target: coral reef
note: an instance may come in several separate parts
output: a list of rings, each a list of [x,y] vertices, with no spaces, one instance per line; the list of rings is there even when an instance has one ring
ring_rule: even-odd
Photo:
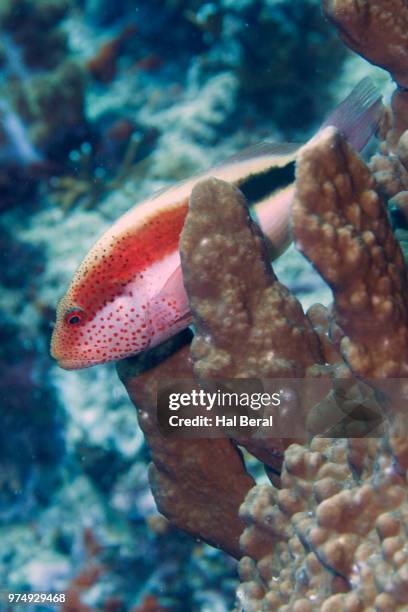
[[[310,92],[315,90],[318,81],[331,77],[331,71],[334,66],[340,68],[347,54],[345,48],[339,45],[333,32],[321,18],[319,2],[312,0],[289,2],[282,1],[249,3],[239,11],[231,10],[233,3],[226,1],[225,34],[233,32],[239,42],[241,60],[237,68],[243,94],[254,100],[258,107],[268,113],[272,112],[283,124],[287,124],[287,118],[291,116],[290,124],[285,129],[286,135],[291,136],[294,129],[300,126],[306,116],[309,121],[315,121],[321,115],[330,99],[330,93],[319,85],[322,97],[310,96]],[[332,62],[329,66],[326,62],[327,55],[331,57]],[[293,95],[293,82],[296,82],[296,95]],[[293,62],[292,57],[300,58],[298,62]],[[236,15],[229,16],[228,8]],[[295,37],[291,35],[292,30],[298,33]]]
[[[306,146],[299,155],[297,166],[297,189],[292,211],[292,227],[297,246],[314,265],[332,288],[334,296],[333,315],[345,334],[339,346],[344,358],[356,375],[367,378],[406,377],[408,364],[405,357],[408,347],[407,290],[406,269],[401,250],[391,230],[384,201],[378,195],[370,171],[334,129],[328,128],[319,134],[310,146]]]
[[[159,505],[178,526],[240,557],[238,536],[251,521],[248,514],[238,515],[238,506],[266,467],[269,478],[279,487],[283,455],[290,441],[241,439],[163,443],[154,430],[152,396],[162,368],[167,371],[172,359],[185,371],[201,377],[216,371],[215,360],[221,360],[227,373],[256,371],[258,365],[268,372],[324,375],[330,362],[329,374],[350,374],[339,353],[343,335],[328,308],[314,307],[305,318],[297,302],[271,273],[257,229],[247,222],[235,227],[239,240],[212,231],[213,249],[220,241],[253,267],[259,302],[251,299],[251,277],[237,283],[243,267],[232,257],[212,257],[211,264],[218,274],[211,285],[214,297],[203,310],[202,300],[195,300],[198,333],[193,345],[194,359],[189,357],[191,337],[169,344],[168,351],[181,350],[158,365],[149,353],[145,363],[121,364],[121,372],[138,404],[140,420],[152,447],[151,456],[136,422],[135,414],[112,367],[67,374],[58,371],[49,359],[47,347],[55,305],[81,257],[106,226],[137,201],[173,181],[195,173],[262,138],[302,140],[325,113],[331,98],[342,98],[358,77],[362,62],[343,63],[348,53],[319,13],[319,1],[295,2],[287,0],[158,1],[66,0],[4,0],[0,9],[3,36],[0,45],[0,172],[1,308],[6,318],[2,337],[1,411],[0,584],[8,590],[70,590],[74,609],[102,609],[121,605],[123,609],[226,610],[232,607],[236,585],[236,564],[233,558],[182,533],[157,513],[147,479],[147,463]],[[396,235],[403,242],[408,233],[404,209],[406,198],[406,91],[397,91],[381,127],[382,146],[369,166],[377,181],[379,199],[392,200],[391,215]],[[276,275],[306,304],[328,299],[329,289],[293,248],[275,266]],[[205,268],[206,247],[200,243],[202,214],[197,212],[185,232],[185,272],[193,293],[204,289],[190,270],[194,238],[199,254],[195,269]],[[222,312],[229,312],[231,346],[215,318],[220,300]],[[247,218],[241,199],[222,192],[241,221]],[[209,192],[219,189],[210,183],[194,196],[198,212]],[[227,296],[219,284],[223,259],[230,273]],[[397,301],[394,331],[403,323],[401,300]],[[327,411],[325,402],[311,416],[320,423]],[[280,342],[274,333],[283,329],[294,342]],[[97,551],[89,551],[90,532],[99,546]],[[403,75],[393,63],[394,74],[402,84]],[[240,241],[254,251],[252,258],[242,248]],[[275,346],[281,357],[270,363]],[[92,574],[93,565],[103,565],[103,571]],[[362,472],[370,479],[368,458]],[[353,342],[354,327],[345,334]],[[268,317],[268,305],[277,318]],[[259,581],[255,565],[252,578]]]
[[[72,147],[84,140],[88,132],[84,104],[85,74],[80,65],[69,57],[68,36],[60,25],[68,12],[68,3],[64,0],[43,0],[36,2],[29,0],[8,0],[0,6],[0,25],[4,34],[0,46],[0,89],[2,97],[0,108],[1,123],[0,144],[3,162],[0,174],[0,187],[2,198],[1,209],[5,209],[28,198],[41,182],[51,174],[60,171],[60,165]]]
[[[270,267],[268,254],[258,228],[250,219],[242,193],[228,185],[214,179],[199,183],[193,190],[190,200],[189,211],[180,240],[180,251],[182,260],[185,286],[188,292],[196,331],[191,348],[196,380],[216,378],[301,378],[309,375],[312,367],[322,361],[319,345],[310,323],[303,313],[301,305],[278,280]],[[277,443],[272,449],[268,440],[248,440],[238,439],[240,443],[272,470],[279,471],[282,445]]]
[[[88,61],[87,68],[90,73],[95,79],[105,83],[111,82],[117,74],[117,65],[119,57],[123,49],[124,43],[135,34],[136,30],[135,26],[129,25],[118,35],[111,40],[107,42],[101,47],[96,55]]]
[[[386,2],[382,0],[357,0],[353,3],[349,0],[323,0],[322,4],[325,15],[334,23],[346,45],[372,63],[385,68],[402,88],[408,87],[408,8],[404,0],[393,0]]]
[[[50,197],[65,212],[69,212],[76,204],[81,203],[83,209],[92,209],[105,197],[110,193],[121,190],[134,173],[137,167],[136,163],[143,155],[143,150],[152,146],[156,136],[155,131],[148,131],[144,134],[137,130],[135,125],[129,121],[124,120],[115,122],[105,132],[106,141],[93,146],[88,142],[84,142],[79,149],[71,152],[71,173],[65,173],[61,176],[54,176],[50,181]],[[111,172],[105,170],[104,165],[113,167]]]
[[[181,235],[180,246],[185,285],[190,297],[190,304],[196,327],[192,348],[195,375],[199,378],[210,378],[216,376],[227,378],[276,377],[302,377],[306,375],[308,367],[321,359],[318,346],[310,324],[303,312],[300,304],[277,279],[268,263],[269,259],[262,236],[250,218],[242,194],[226,183],[210,179],[197,184],[191,193],[188,216]],[[273,357],[279,353],[280,361]],[[241,351],[245,342],[245,353]]]
[[[160,91],[171,101],[174,96],[192,93],[197,99],[197,91],[225,73],[245,100],[245,121],[252,125],[257,118],[269,131],[271,118],[285,134],[291,135],[299,128],[316,121],[332,99],[328,77],[334,61],[340,68],[345,57],[344,48],[321,18],[318,1],[310,0],[291,6],[284,0],[276,3],[262,2],[242,2],[234,6],[227,0],[218,4],[193,2],[184,3],[142,3],[134,12],[131,3],[114,3],[95,0],[72,2],[65,0],[6,0],[0,10],[0,23],[5,34],[0,45],[1,90],[4,96],[0,111],[4,122],[17,127],[0,136],[0,140],[9,159],[4,175],[0,174],[0,187],[4,183],[2,209],[21,202],[31,190],[51,177],[51,188],[56,194],[53,201],[69,211],[74,203],[82,201],[91,207],[98,203],[114,188],[121,189],[123,185],[111,179],[126,170],[125,177],[129,178],[130,168],[154,149],[155,139],[150,140],[151,128],[163,130],[157,112],[168,106]],[[117,155],[108,155],[106,143],[110,129],[118,118],[137,123],[137,141],[143,141],[135,160],[121,149]],[[93,149],[89,177],[82,177],[80,163],[74,169],[69,161],[84,146]],[[94,110],[94,103],[119,96],[104,114]],[[226,123],[224,114],[224,131],[235,131],[236,122]],[[92,30],[96,21],[107,31],[102,35]],[[207,108],[212,124],[218,111]],[[10,177],[19,183],[18,192],[12,190]],[[221,96],[224,104],[229,96],[225,93]],[[84,192],[92,192],[91,198],[84,197]],[[330,48],[331,64],[326,60]],[[103,90],[108,85],[113,86],[111,91]],[[319,95],[310,94],[318,87]],[[297,95],[292,95],[295,82]],[[126,95],[133,97],[127,104]]]
[[[181,240],[181,251],[187,289],[196,326],[196,334],[191,347],[194,375],[201,381],[216,376],[311,376],[304,368],[336,360],[343,377],[350,366],[353,375],[379,377],[404,375],[405,364],[395,356],[407,354],[404,340],[407,329],[403,304],[405,272],[402,254],[392,234],[383,204],[367,168],[336,130],[328,128],[302,150],[297,163],[297,187],[293,213],[293,230],[297,244],[333,287],[335,302],[329,317],[314,309],[310,317],[315,327],[336,326],[343,331],[336,336],[330,353],[287,290],[281,286],[271,272],[263,243],[247,213],[243,197],[233,187],[211,178],[195,186]],[[403,522],[406,515],[407,495],[404,476],[407,465],[406,442],[391,436],[377,440],[329,440],[321,438],[303,446],[293,444],[285,451],[280,488],[260,484],[249,491],[239,513],[246,526],[240,541],[244,556],[240,563],[241,586],[238,591],[238,609],[252,610],[341,609],[400,609],[406,600]],[[213,480],[210,465],[218,465],[215,448],[204,448],[212,443],[234,448],[226,439],[201,441],[202,451],[207,454],[208,469],[201,471],[202,455],[193,450],[200,441],[169,441],[161,437],[151,416],[155,402],[150,380],[172,377],[190,378],[192,374],[188,345],[144,374],[136,373],[142,358],[133,359],[133,369],[123,379],[140,412],[140,420],[152,446],[151,484],[160,509],[180,527],[231,552],[230,532],[222,540],[217,532],[218,524],[207,504],[214,503],[228,526],[236,525],[233,504],[227,512],[223,492]],[[221,477],[231,493],[245,475],[242,465],[239,477],[234,466],[236,459],[224,457]],[[205,492],[205,504],[189,483],[188,504],[183,493],[185,483],[195,482],[197,469],[200,475],[200,490]],[[185,473],[179,449],[187,446],[190,456],[188,477]],[[267,464],[267,449],[258,450],[249,444],[248,449]],[[214,519],[204,524],[197,519],[196,506],[200,515]],[[361,325],[362,303],[369,327]],[[262,314],[274,312],[274,304],[283,319]],[[284,331],[286,318],[292,322],[291,330]],[[394,305],[393,317],[385,304]],[[247,481],[237,499],[251,483]],[[245,337],[246,351],[241,349]]]
[[[210,177],[194,187],[180,245],[185,283],[196,331],[192,344],[140,375],[140,363],[155,357],[134,358],[132,369],[122,377],[153,442],[153,462],[150,478],[156,501],[164,514],[181,528],[236,555],[231,545],[237,535],[225,532],[225,540],[218,535],[218,521],[200,523],[196,517],[197,507],[203,516],[215,517],[190,485],[190,524],[185,501],[180,508],[175,501],[184,497],[183,489],[198,467],[193,459],[187,479],[177,447],[199,445],[195,440],[170,441],[160,435],[151,416],[154,409],[154,393],[149,388],[149,375],[156,385],[159,378],[196,378],[204,386],[215,377],[333,377],[336,392],[346,393],[361,379],[404,378],[407,366],[406,269],[401,249],[391,230],[384,201],[367,165],[357,155],[335,128],[326,128],[301,150],[297,159],[296,184],[291,226],[296,244],[333,289],[334,303],[330,311],[316,305],[306,317],[297,301],[277,280],[269,266],[266,246],[249,216],[243,196],[231,186]],[[405,582],[404,524],[407,500],[405,473],[407,466],[407,443],[392,430],[377,439],[345,439],[346,429],[339,440],[317,438],[301,446],[286,440],[206,440],[228,445],[232,457],[223,463],[225,483],[233,473],[235,486],[246,477],[244,465],[236,476],[237,444],[244,446],[268,467],[279,469],[278,453],[284,453],[280,481],[272,478],[274,484],[252,487],[240,508],[240,518],[247,524],[241,538],[240,587],[238,591],[238,610],[368,609],[402,609],[407,596]],[[226,513],[225,501],[218,500],[220,489],[210,469],[200,471],[200,487],[222,512],[227,525],[237,527],[233,503]],[[305,402],[296,418],[304,418],[310,433],[318,423],[329,424],[334,405],[329,395],[312,408]],[[389,400],[405,390],[398,385],[393,385]],[[202,445],[210,466],[216,455]],[[164,446],[172,447],[173,457],[163,454]],[[249,480],[238,492],[238,499],[250,485]],[[171,504],[163,503],[171,489]],[[352,405],[355,389],[348,396]],[[167,475],[158,479],[157,470]],[[183,366],[179,375],[175,364]]]
[[[3,31],[7,32],[14,42],[21,49],[22,57],[22,63],[28,67],[47,69],[55,68],[66,57],[67,49],[67,34],[59,27],[63,18],[68,14],[68,0],[39,0],[34,3],[30,0],[5,0],[2,4],[0,10],[0,23]]]
[[[39,351],[27,345],[23,352],[16,347],[16,339],[21,342],[20,332],[11,322],[9,318],[4,317],[1,334],[0,360],[4,363],[0,377],[0,391],[2,402],[0,417],[0,521],[4,524],[17,520],[25,520],[32,515],[34,506],[46,506],[49,502],[52,489],[61,483],[62,473],[61,469],[65,453],[65,444],[60,432],[63,419],[61,412],[55,404],[55,391],[47,382],[47,374],[45,366],[34,368]],[[8,392],[11,385],[18,390],[18,394]]]
[[[85,135],[84,96],[84,75],[79,65],[68,57],[69,51],[67,33],[60,27],[62,19],[67,16],[68,4],[65,0],[42,0],[36,3],[29,0],[10,0],[3,3],[0,12],[0,24],[6,34],[2,41],[2,70],[5,76],[4,88],[14,112],[24,123],[25,137],[38,153],[39,159],[50,159],[55,163],[62,154],[68,152],[73,143],[81,141]]]
[[[247,556],[240,561],[241,586],[238,590],[238,609],[250,612],[260,610],[301,611],[384,610],[405,610],[408,595],[406,575],[407,568],[405,524],[408,510],[405,475],[407,466],[407,444],[405,439],[392,449],[386,440],[331,440],[315,438],[308,446],[293,445],[286,451],[282,474],[282,486],[279,490],[266,485],[252,488],[241,508],[240,515],[247,525],[240,541]]]
[[[240,510],[240,516],[248,523],[240,542],[246,555],[240,562],[241,586],[238,590],[237,610],[266,610],[402,610],[406,608],[406,535],[403,527],[407,510],[406,470],[407,466],[406,439],[392,429],[379,439],[332,440],[316,438],[304,446],[293,445],[285,452],[280,490],[267,486],[258,486],[251,490]],[[381,127],[382,142],[379,153],[372,158],[369,170],[334,130],[325,131],[300,153],[297,168],[297,186],[293,212],[293,232],[297,245],[331,285],[335,301],[331,310],[311,309],[310,317],[324,343],[322,347],[327,362],[340,364],[344,376],[348,366],[356,377],[406,377],[407,304],[406,269],[400,248],[392,234],[387,215],[388,204],[396,226],[403,225],[406,182],[405,159],[405,142],[408,125],[404,91],[397,90]],[[325,11],[336,24],[347,43],[370,60],[387,68],[402,86],[406,77],[406,50],[403,46],[406,7],[399,3],[350,3],[324,2]],[[394,380],[392,384],[394,399],[404,389]],[[404,238],[404,227],[395,233]],[[399,217],[392,214],[396,207]]]
[[[54,169],[58,168],[58,164],[76,144],[82,142],[87,135],[88,130],[85,119],[84,104],[85,75],[81,67],[74,61],[67,59],[57,66],[50,72],[34,74],[28,79],[13,82],[10,86],[11,97],[14,109],[23,120],[27,127],[29,140],[44,158],[55,164]]]
[[[385,438],[366,440],[339,440],[315,439],[305,446],[292,445],[285,453],[280,490],[259,486],[250,492],[241,508],[240,516],[248,523],[240,542],[248,557],[242,558],[240,572],[243,583],[238,592],[238,607],[247,610],[276,609],[283,610],[346,609],[364,610],[374,605],[377,609],[401,609],[407,596],[398,572],[403,566],[404,535],[398,538],[400,521],[404,521],[407,500],[405,487],[406,451],[405,441],[389,433]],[[330,338],[344,358],[341,374],[346,375],[346,364],[355,376],[377,378],[405,376],[406,335],[407,331],[405,296],[406,270],[400,249],[390,229],[384,204],[375,190],[375,185],[368,169],[336,132],[329,127],[301,151],[297,167],[297,187],[293,210],[293,232],[298,246],[314,264],[333,289],[335,301],[326,324]],[[395,550],[388,552],[394,534],[386,530],[395,528]],[[310,318],[318,323],[317,311]],[[399,386],[394,383],[393,390],[397,394]]]

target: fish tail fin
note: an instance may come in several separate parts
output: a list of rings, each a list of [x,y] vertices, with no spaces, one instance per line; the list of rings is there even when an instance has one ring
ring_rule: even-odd
[[[362,150],[368,142],[376,130],[383,111],[382,96],[380,92],[368,76],[359,82],[345,99],[336,108],[327,118],[320,128],[319,132],[329,126],[333,126],[344,134],[353,148],[358,151]]]

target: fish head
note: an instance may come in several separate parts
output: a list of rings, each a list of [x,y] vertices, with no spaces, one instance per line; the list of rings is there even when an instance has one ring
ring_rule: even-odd
[[[125,358],[159,344],[190,324],[191,319],[187,295],[184,288],[178,248],[179,239],[188,208],[188,200],[184,196],[177,205],[169,206],[167,200],[163,203],[158,195],[156,199],[137,206],[124,215],[102,236],[90,251],[75,274],[67,292],[58,305],[56,320],[51,343],[51,353],[62,368],[69,369],[78,369]]]
[[[177,242],[161,257],[157,257],[157,241],[148,236],[149,240],[144,241],[129,232],[114,236],[103,237],[91,250],[75,274],[66,294],[59,303],[51,343],[51,353],[63,369],[78,369],[125,358],[158,345],[189,325],[191,319],[188,300],[184,287]]]
[[[86,289],[81,279],[81,268],[77,273],[67,293],[61,300],[57,309],[57,315],[51,343],[51,354],[63,369],[78,369],[125,358],[160,344],[189,325],[191,321],[188,299],[182,280],[181,266],[173,263],[179,258],[177,253],[163,262],[161,268],[156,264],[126,281],[119,282],[106,280],[102,283],[97,280],[103,272],[104,265],[97,266],[93,271],[94,280],[87,279]],[[104,275],[110,274],[109,266]]]
[[[131,295],[122,291],[119,295],[113,296],[103,302],[102,307],[96,307],[93,300],[72,300],[68,294],[61,300],[57,310],[57,316],[51,342],[51,353],[61,367],[65,369],[77,369],[89,367],[115,360],[122,359],[146,349],[149,345],[151,338],[150,324],[148,320],[148,308],[141,303],[137,309]]]
[[[133,257],[133,266],[125,236],[120,242],[124,248],[119,247],[117,241],[110,247],[95,245],[76,272],[65,296],[61,299],[57,308],[56,321],[51,340],[51,353],[63,369],[80,369],[114,360],[122,359],[146,349],[150,344],[152,333],[149,318],[149,294],[146,282],[147,266]]]

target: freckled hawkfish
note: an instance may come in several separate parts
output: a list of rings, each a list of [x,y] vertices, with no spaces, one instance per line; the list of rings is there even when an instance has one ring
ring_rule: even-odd
[[[155,194],[143,202],[137,204],[114,223],[93,246],[75,274],[67,292],[58,305],[50,352],[62,368],[77,369],[124,358],[155,346],[189,325],[191,321],[188,299],[184,288],[178,248],[180,235],[188,209],[189,196],[195,184],[204,177],[211,176],[230,182],[242,189],[251,204],[254,216],[271,246],[272,254],[279,254],[289,243],[289,213],[294,191],[294,165],[300,145],[284,143],[261,142],[201,174]],[[343,132],[356,150],[362,150],[375,130],[381,113],[381,95],[367,77],[357,85],[351,93],[326,120],[320,129],[333,125]]]

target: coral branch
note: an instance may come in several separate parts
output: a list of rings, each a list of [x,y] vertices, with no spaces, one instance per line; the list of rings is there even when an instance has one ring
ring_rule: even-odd
[[[281,612],[322,610],[324,612],[350,610],[404,610],[408,596],[404,526],[408,515],[408,505],[405,476],[395,464],[406,461],[406,441],[400,440],[401,448],[391,452],[386,440],[335,440],[315,439],[310,446],[293,445],[286,451],[282,479],[282,490],[277,490],[270,486],[258,486],[251,490],[239,512],[248,525],[240,541],[247,554],[240,562],[240,572],[243,583],[238,590],[239,608],[250,611],[277,610]]]
[[[318,341],[299,303],[275,277],[270,265],[263,240],[256,225],[250,219],[245,200],[239,191],[227,183],[214,179],[208,179],[196,185],[191,196],[189,213],[181,236],[180,247],[185,282],[196,327],[196,334],[192,344],[195,374],[200,378],[215,376],[235,378],[266,377],[303,377],[310,366],[321,360]]]
[[[369,61],[389,71],[393,77],[401,87],[408,87],[408,6],[404,0],[389,0],[385,2],[381,0],[323,0],[322,4],[325,15],[337,28],[342,39],[349,47]]]
[[[408,371],[408,346],[407,279],[402,253],[389,225],[384,203],[376,192],[374,182],[368,169],[339,133],[332,128],[328,128],[303,149],[298,159],[296,192],[293,210],[293,231],[297,246],[311,261],[333,290],[335,298],[334,315],[347,337],[342,339],[341,348],[344,357],[356,375],[368,377],[395,377],[406,376]]]
[[[318,340],[300,304],[276,278],[270,265],[263,238],[249,215],[246,202],[241,192],[226,182],[211,178],[198,183],[191,194],[189,211],[181,237],[180,247],[185,283],[196,328],[196,333],[192,345],[194,372],[199,380],[214,378],[274,378],[302,377],[308,374],[308,368],[322,360]],[[273,445],[267,440],[241,439],[237,441],[275,472],[280,470],[282,450],[289,442],[275,440]]]
[[[174,525],[238,558],[240,557],[239,538],[244,526],[238,515],[238,508],[254,481],[246,472],[240,453],[228,439],[168,439],[159,434],[156,415],[157,386],[160,379],[194,378],[188,345],[179,350],[165,361],[146,371],[151,365],[152,353],[120,363],[119,373],[138,412],[139,423],[145,434],[151,451],[153,461],[149,469],[149,479],[158,508]],[[154,351],[155,356],[164,349]]]

